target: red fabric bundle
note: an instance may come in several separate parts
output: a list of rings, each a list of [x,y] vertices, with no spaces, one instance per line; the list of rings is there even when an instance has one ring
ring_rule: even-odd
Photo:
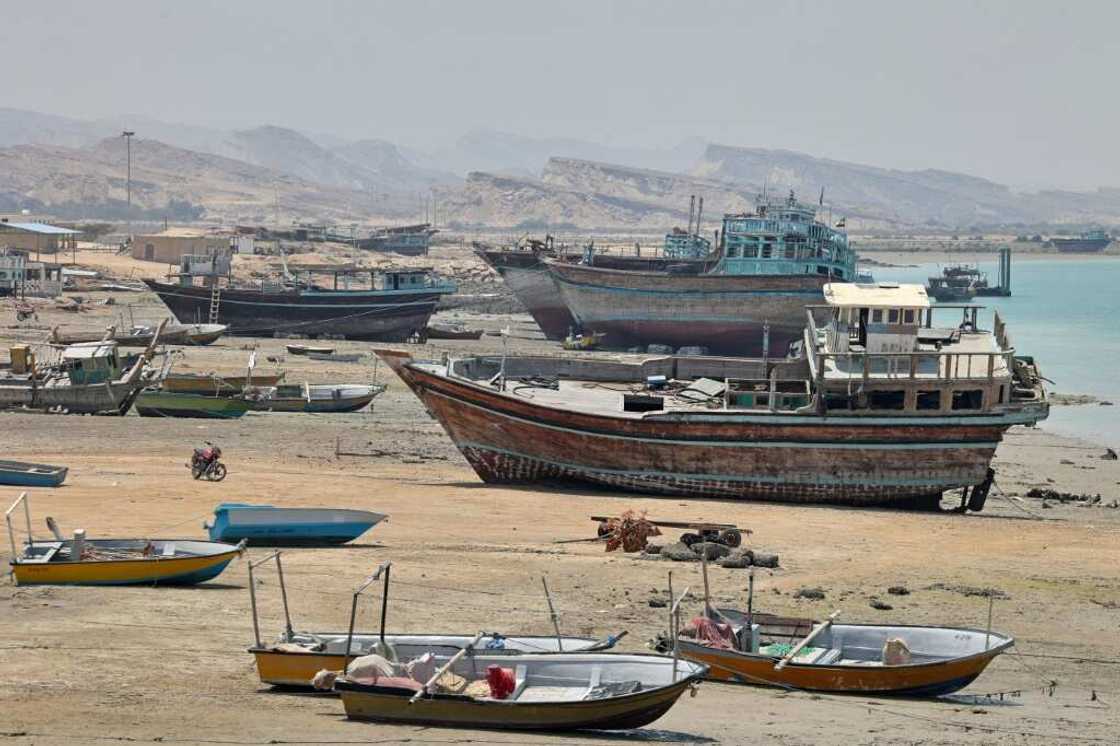
[[[709,647],[724,649],[734,649],[734,632],[729,624],[716,622],[706,617],[696,617],[689,624],[689,628],[694,634],[697,641]]]
[[[513,692],[515,688],[515,679],[513,670],[493,664],[487,667],[487,681],[490,687],[490,695],[493,699],[504,700],[508,698]]]

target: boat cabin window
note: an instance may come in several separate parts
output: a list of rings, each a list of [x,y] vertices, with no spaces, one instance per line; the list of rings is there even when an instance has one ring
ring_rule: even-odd
[[[873,309],[871,319],[872,323],[882,323],[883,319],[883,313],[882,309]]]
[[[785,258],[790,259],[794,259],[796,256],[796,247],[787,245],[784,251]]]
[[[871,409],[886,410],[903,410],[905,407],[905,391],[901,390],[895,391],[872,391],[869,395],[869,405]]]
[[[941,392],[937,390],[932,391],[919,391],[917,394],[916,405],[916,409],[920,411],[939,411],[941,408]]]
[[[899,321],[899,309],[890,309],[888,312],[888,323],[893,324],[897,324]]]
[[[759,250],[757,245],[750,245],[743,248],[742,256],[745,258],[757,258],[758,256]]]
[[[729,246],[727,252],[728,258],[737,258],[739,255],[739,251],[738,247],[734,246]]]
[[[908,325],[913,325],[915,322],[915,313],[913,309],[905,309],[903,313],[904,315],[904,323]]]
[[[952,410],[978,410],[982,409],[983,403],[983,390],[958,390],[953,392],[952,405]]]
[[[827,276],[829,274],[828,267],[819,265],[817,267],[817,272],[818,274]]]
[[[762,258],[768,259],[772,257],[772,244],[768,243],[764,243],[762,246]]]

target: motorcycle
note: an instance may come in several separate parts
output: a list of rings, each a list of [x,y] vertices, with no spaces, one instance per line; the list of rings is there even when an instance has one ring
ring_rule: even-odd
[[[195,448],[189,466],[193,478],[197,480],[203,477],[209,481],[222,481],[227,474],[227,467],[219,461],[222,452],[220,448],[207,441],[205,448]]]

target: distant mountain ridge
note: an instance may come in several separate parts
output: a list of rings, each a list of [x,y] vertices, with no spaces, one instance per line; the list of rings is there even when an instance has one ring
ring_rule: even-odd
[[[120,215],[123,186],[124,148],[119,133],[126,126],[138,132],[133,141],[135,203],[153,211],[175,209],[215,220],[270,215],[262,206],[288,195],[290,212],[308,219],[416,219],[429,192],[435,193],[441,220],[466,225],[506,227],[527,223],[562,224],[584,229],[669,227],[686,219],[690,195],[704,196],[707,231],[723,213],[752,209],[759,194],[795,191],[803,201],[815,202],[823,186],[826,205],[833,215],[847,217],[849,230],[964,231],[1060,224],[1070,226],[1120,226],[1120,188],[1101,188],[1091,192],[1052,190],[1019,193],[996,181],[937,169],[905,171],[823,158],[792,151],[710,144],[692,138],[673,148],[618,147],[568,138],[530,137],[492,131],[471,131],[446,148],[425,152],[373,137],[352,142],[323,132],[312,134],[270,124],[236,131],[169,123],[142,117],[116,117],[91,121],[0,107],[0,166],[0,208],[75,213],[91,209],[90,217]]]

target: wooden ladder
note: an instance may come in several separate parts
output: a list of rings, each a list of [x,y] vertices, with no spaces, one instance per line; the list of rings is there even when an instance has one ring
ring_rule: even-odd
[[[218,320],[221,300],[221,293],[219,284],[215,284],[212,288],[211,296],[211,300],[209,312],[209,324],[216,324]]]

